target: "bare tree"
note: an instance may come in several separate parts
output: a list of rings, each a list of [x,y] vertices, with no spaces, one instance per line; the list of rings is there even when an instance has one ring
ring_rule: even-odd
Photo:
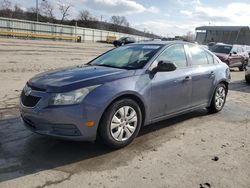
[[[125,17],[123,16],[112,16],[110,21],[112,21],[110,22],[117,25],[129,27],[129,23]]]
[[[90,20],[91,16],[90,12],[86,10],[83,10],[79,12],[79,19],[83,21],[87,21]]]
[[[191,41],[190,42],[195,40],[195,34],[193,32],[189,31],[185,34],[187,35],[182,36],[183,39],[187,41]]]
[[[79,14],[78,19],[82,21],[95,21],[98,19],[91,15],[91,13],[87,10],[83,10],[79,12]]]
[[[26,14],[24,10],[17,4],[15,4],[12,15],[13,18],[24,19],[26,19]]]
[[[12,5],[11,1],[7,0],[4,0],[0,1],[0,9],[3,10],[9,9],[10,11],[12,9]]]
[[[80,10],[79,16],[80,20],[85,21],[92,21],[97,19],[95,18],[94,18],[88,10],[82,10],[81,12]]]
[[[60,23],[62,23],[66,18],[67,20],[68,15],[69,17],[70,15],[69,11],[72,6],[71,4],[59,3],[58,4],[59,10],[61,14],[61,19]]]
[[[11,1],[7,0],[4,0],[0,1],[0,7],[1,13],[0,11],[0,16],[7,17],[11,18],[12,16],[12,5]]]
[[[43,1],[42,1],[40,5],[40,9],[42,14],[43,15],[49,18],[50,19],[54,19],[54,11],[55,7],[50,2],[46,0],[45,0]]]

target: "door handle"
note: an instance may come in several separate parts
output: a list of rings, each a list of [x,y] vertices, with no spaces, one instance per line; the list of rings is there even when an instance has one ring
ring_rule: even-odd
[[[186,76],[183,81],[188,81],[192,80],[192,77],[190,76]]]
[[[215,76],[215,75],[214,71],[211,71],[209,76],[210,78],[214,78]]]

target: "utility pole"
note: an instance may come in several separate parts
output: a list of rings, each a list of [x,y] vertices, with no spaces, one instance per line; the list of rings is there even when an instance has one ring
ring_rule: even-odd
[[[77,39],[77,21],[75,21],[75,36],[76,42],[78,42]]]
[[[36,21],[39,22],[39,0],[36,0]],[[41,0],[45,2],[47,0]]]
[[[38,0],[36,0],[36,13],[37,19],[36,17],[38,23],[39,20],[39,15],[38,4]]]

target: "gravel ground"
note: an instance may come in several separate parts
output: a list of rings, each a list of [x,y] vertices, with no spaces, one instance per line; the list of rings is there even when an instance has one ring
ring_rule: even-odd
[[[0,69],[0,179],[0,188],[19,187],[113,187],[162,187],[231,188],[249,188],[250,182],[250,91],[250,86],[243,81],[244,73],[232,70],[232,81],[224,110],[217,114],[209,114],[203,109],[145,127],[141,130],[140,134],[131,145],[120,150],[114,151],[108,149],[99,144],[63,141],[37,135],[26,130],[21,124],[17,107],[19,94],[26,81],[35,74],[45,70],[85,63],[97,55],[113,47],[111,45],[87,43],[80,44],[61,42],[36,41],[5,39],[0,39],[0,50],[1,54]]]

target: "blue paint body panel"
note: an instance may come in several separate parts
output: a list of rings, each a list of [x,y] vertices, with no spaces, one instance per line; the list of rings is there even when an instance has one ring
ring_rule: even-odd
[[[158,72],[154,75],[149,70],[158,55],[165,49],[176,42],[162,43],[165,45],[143,68],[135,70],[130,70],[107,67],[87,65],[56,70],[39,74],[28,81],[28,85],[32,88],[40,88],[40,91],[33,89],[29,95],[36,96],[41,98],[35,107],[27,107],[20,102],[20,109],[22,118],[26,127],[37,133],[67,139],[75,140],[94,141],[96,137],[98,126],[105,109],[115,100],[119,97],[131,95],[138,98],[142,103],[145,110],[144,125],[146,125],[199,108],[209,106],[215,89],[218,83],[222,82],[229,82],[230,77],[228,66],[220,61],[217,57],[213,55],[215,63],[204,66],[200,66],[192,67],[189,58],[187,67],[170,72]],[[76,105],[54,106],[49,106],[49,99],[53,93],[62,93],[94,85],[100,85],[88,94],[81,103]],[[92,127],[88,127],[84,124],[88,121],[94,121],[97,123]]]

